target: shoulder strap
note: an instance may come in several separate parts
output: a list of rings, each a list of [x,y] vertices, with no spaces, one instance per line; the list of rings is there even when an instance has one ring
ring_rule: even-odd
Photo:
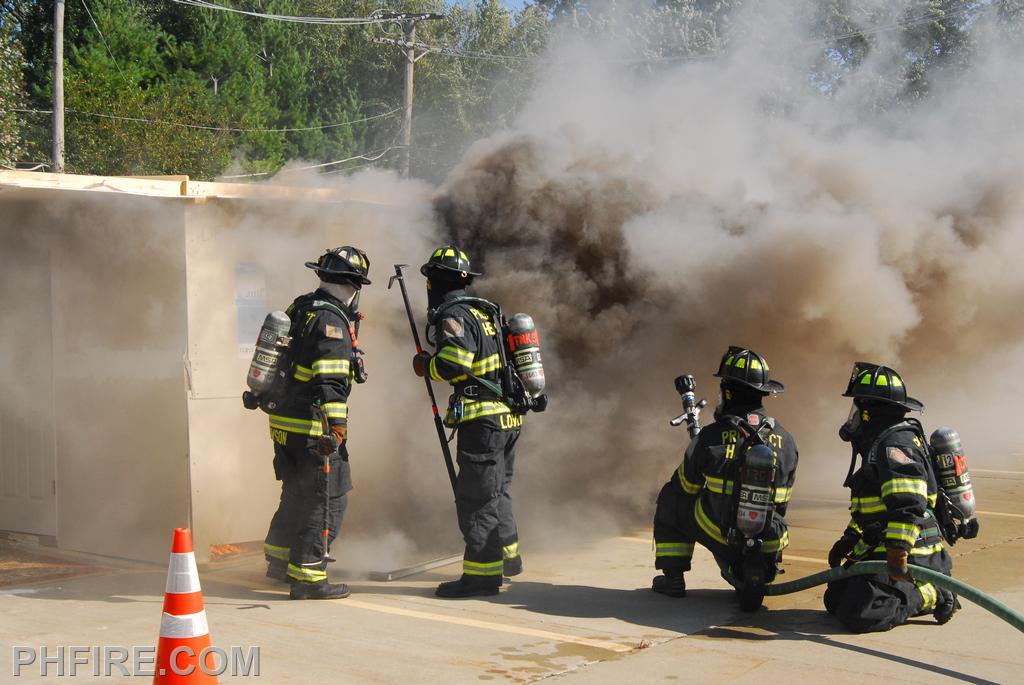
[[[914,419],[907,419],[884,430],[876,437],[870,448],[865,460],[869,464],[876,464],[877,451],[880,444],[884,439],[897,432],[909,429],[923,436],[923,430],[920,423]]]

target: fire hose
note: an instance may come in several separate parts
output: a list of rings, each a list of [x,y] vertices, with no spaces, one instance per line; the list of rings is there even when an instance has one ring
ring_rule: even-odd
[[[968,584],[939,572],[919,566],[908,565],[909,574],[917,580],[928,582],[974,603],[1005,621],[1018,630],[1024,633],[1024,615]],[[773,596],[790,594],[828,583],[859,575],[875,575],[886,571],[887,566],[885,561],[861,561],[847,568],[838,567],[823,571],[792,581],[764,586],[763,590],[766,595]],[[739,584],[730,572],[725,571],[722,576],[735,587]]]

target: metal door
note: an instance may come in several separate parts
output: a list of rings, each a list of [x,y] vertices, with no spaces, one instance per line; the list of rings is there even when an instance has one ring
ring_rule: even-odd
[[[0,529],[49,536],[56,536],[57,509],[56,496],[56,452],[53,417],[53,363],[50,251],[31,236],[22,236],[0,260],[0,317],[4,330],[0,338],[0,483]]]

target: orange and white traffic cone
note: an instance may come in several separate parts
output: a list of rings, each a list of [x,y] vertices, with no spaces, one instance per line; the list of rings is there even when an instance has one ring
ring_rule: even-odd
[[[212,674],[217,665],[215,656],[210,653],[203,655],[203,650],[211,647],[211,643],[194,553],[190,529],[176,527],[171,551],[153,684],[174,683],[217,683],[216,676]],[[200,662],[201,656],[205,656],[205,670]]]

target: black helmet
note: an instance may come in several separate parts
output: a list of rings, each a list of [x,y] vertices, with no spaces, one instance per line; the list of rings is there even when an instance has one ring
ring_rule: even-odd
[[[460,275],[464,278],[472,276],[480,276],[481,273],[472,271],[468,255],[455,245],[446,245],[435,249],[427,263],[421,266],[420,273],[428,277],[428,270],[434,269],[451,272]]]
[[[903,379],[894,369],[876,364],[864,362],[856,362],[853,367],[850,380],[843,397],[860,398],[898,405],[914,411],[921,411],[925,408],[921,402],[908,396]]]
[[[769,379],[769,368],[765,359],[753,351],[737,346],[730,346],[720,362],[719,370],[714,376],[750,387],[765,394],[779,394],[784,392],[784,384]]]
[[[342,246],[325,252],[316,262],[306,262],[305,266],[314,270],[322,277],[343,277],[354,282],[358,286],[372,284],[368,277],[369,261],[365,253],[357,248],[350,246]]]

